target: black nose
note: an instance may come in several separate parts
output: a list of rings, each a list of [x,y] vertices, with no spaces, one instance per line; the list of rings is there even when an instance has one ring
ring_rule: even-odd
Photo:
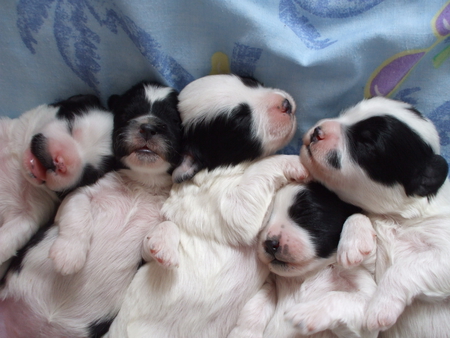
[[[312,135],[311,133],[310,141],[311,143],[316,142],[319,140],[323,139],[323,132],[321,128],[319,126],[314,129]]]
[[[146,123],[140,125],[140,131],[139,131],[143,138],[144,138],[147,140],[154,136],[158,133],[158,130],[156,126],[151,124]]]
[[[285,113],[290,114],[292,113],[292,106],[288,99],[285,99],[283,102],[282,107],[283,107],[282,111]]]
[[[275,255],[280,245],[279,246],[279,241],[275,239],[270,239],[272,240],[266,240],[264,243],[264,248],[267,253],[273,256]]]

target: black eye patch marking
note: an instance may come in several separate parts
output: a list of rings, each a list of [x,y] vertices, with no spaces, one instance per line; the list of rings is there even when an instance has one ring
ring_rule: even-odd
[[[341,158],[340,153],[336,150],[332,150],[327,154],[326,158],[326,162],[332,167],[338,170],[342,169],[341,168]]]

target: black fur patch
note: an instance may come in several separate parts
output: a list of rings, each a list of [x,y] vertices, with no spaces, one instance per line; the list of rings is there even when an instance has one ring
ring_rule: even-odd
[[[314,242],[317,256],[323,258],[328,257],[336,251],[339,241],[343,225],[347,218],[353,214],[361,211],[361,209],[340,200],[337,195],[330,191],[322,185],[316,182],[307,183],[307,187],[296,195],[293,204],[289,207],[288,212],[289,217],[297,224],[308,232]]]
[[[38,230],[23,248],[21,248],[13,258],[8,268],[8,270],[4,277],[0,281],[0,286],[3,287],[6,281],[7,276],[12,273],[19,273],[23,267],[23,261],[26,255],[32,248],[36,246],[45,238],[47,233],[51,228],[53,224],[53,217],[52,220],[47,223]]]
[[[448,167],[444,159],[434,153],[430,145],[426,143],[423,139],[404,123],[391,116],[375,116],[357,123],[348,129],[347,134],[349,149],[352,159],[365,170],[371,179],[387,186],[392,186],[398,183],[403,186],[407,195],[432,196],[436,193],[447,177]]]
[[[341,168],[341,158],[340,153],[336,150],[331,150],[327,155],[326,160],[329,165],[334,168],[338,170],[342,169]]]
[[[106,110],[99,100],[99,98],[94,95],[88,95],[76,95],[69,98],[68,99],[51,104],[50,106],[59,107],[59,110],[56,116],[59,119],[64,119],[68,121],[68,127],[70,132],[72,132],[72,124],[76,116],[81,116],[87,113],[90,108],[96,108],[102,110]]]
[[[240,104],[229,114],[219,113],[217,117],[209,121],[195,124],[186,131],[183,144],[185,145],[185,153],[190,154],[199,165],[199,170],[206,168],[210,170],[214,169],[220,166],[236,165],[247,160],[253,160],[261,156],[263,151],[261,141],[252,135],[253,123],[252,111],[247,104]]]
[[[108,105],[115,115],[114,121],[113,144],[114,154],[119,159],[129,154],[124,139],[126,135],[125,131],[130,121],[141,116],[148,115],[158,118],[160,127],[158,130],[166,139],[168,145],[171,149],[168,153],[168,162],[174,166],[180,162],[181,156],[180,152],[181,144],[181,120],[177,109],[178,99],[178,93],[174,90],[163,100],[157,100],[150,103],[145,94],[145,86],[149,86],[164,87],[156,82],[141,82],[130,89],[122,95],[114,95],[109,98]]]
[[[88,337],[91,338],[99,338],[101,337],[108,332],[111,325],[115,317],[116,316],[111,316],[113,317],[109,317],[102,319],[97,320],[90,324],[88,328]]]
[[[262,86],[262,83],[255,79],[251,77],[240,77],[239,75],[239,77],[245,86],[252,88],[256,88]]]

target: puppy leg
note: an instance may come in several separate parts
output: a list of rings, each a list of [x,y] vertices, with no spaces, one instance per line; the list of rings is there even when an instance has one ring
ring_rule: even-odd
[[[367,256],[371,255],[375,256],[376,246],[376,235],[369,218],[361,214],[354,214],[348,218],[344,224],[337,250],[337,263],[344,267],[349,268],[361,264]]]
[[[59,233],[57,238],[49,250],[49,257],[53,262],[55,270],[64,275],[72,274],[77,272],[84,266],[90,246],[90,242],[92,235],[93,226],[94,228],[91,212],[91,203],[89,197],[83,194],[79,193],[65,199],[61,205],[56,216],[56,223],[59,227]]]
[[[24,246],[33,235],[38,230],[39,226],[38,222],[31,218],[22,216],[18,216],[6,221],[0,228],[0,264],[3,263],[15,255],[17,251]]]
[[[396,257],[397,263],[388,268],[379,280],[377,289],[366,310],[365,319],[366,325],[369,330],[385,330],[394,325],[399,317],[403,312],[406,306],[411,304],[416,297],[421,296],[425,299],[428,297],[434,301],[445,300],[450,294],[450,267],[447,255],[443,254],[444,250],[440,247],[438,250],[415,253],[408,252],[408,257]]]
[[[179,230],[176,224],[170,221],[165,221],[158,225],[148,233],[144,240],[142,256],[146,261],[155,260],[162,266],[166,268],[174,268],[179,266],[179,257],[178,248],[180,237]]]
[[[229,338],[262,338],[266,327],[274,313],[276,305],[276,287],[272,276],[269,276],[258,293],[249,300],[242,310],[236,326],[227,337]]]
[[[250,238],[242,238],[236,240],[239,244],[252,242],[254,238],[261,227],[267,211],[272,201],[275,192],[283,186],[292,181],[303,181],[307,179],[309,174],[302,165],[298,156],[294,155],[274,155],[255,162],[243,174],[240,182],[237,186],[231,187],[220,202],[220,211],[226,222],[234,229],[244,229],[239,233],[250,234]],[[249,229],[255,230],[253,233]]]
[[[298,303],[286,311],[285,318],[293,324],[301,334],[306,335],[314,334],[322,331],[329,330],[333,331],[337,336],[342,338],[359,337],[377,337],[376,332],[367,332],[363,330],[364,318],[364,310],[368,301],[374,292],[376,287],[372,274],[365,269],[359,267],[349,270],[338,267],[331,266],[318,273],[320,274],[314,278],[305,281],[301,288],[301,292],[303,301]]]

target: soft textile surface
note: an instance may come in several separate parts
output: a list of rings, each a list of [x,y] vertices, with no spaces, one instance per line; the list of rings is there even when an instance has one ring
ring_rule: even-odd
[[[0,79],[1,115],[14,117],[39,104],[52,102],[75,94],[94,93],[100,96],[104,103],[111,94],[121,93],[136,82],[144,79],[161,81],[180,90],[190,81],[211,73],[231,72],[253,76],[268,86],[281,88],[291,93],[298,103],[299,129],[294,141],[284,149],[284,153],[298,153],[303,132],[320,118],[335,116],[344,108],[366,97],[383,95],[409,102],[436,123],[441,136],[443,155],[450,161],[450,2],[442,0],[137,0],[20,0],[16,1],[2,1],[0,17]]]

